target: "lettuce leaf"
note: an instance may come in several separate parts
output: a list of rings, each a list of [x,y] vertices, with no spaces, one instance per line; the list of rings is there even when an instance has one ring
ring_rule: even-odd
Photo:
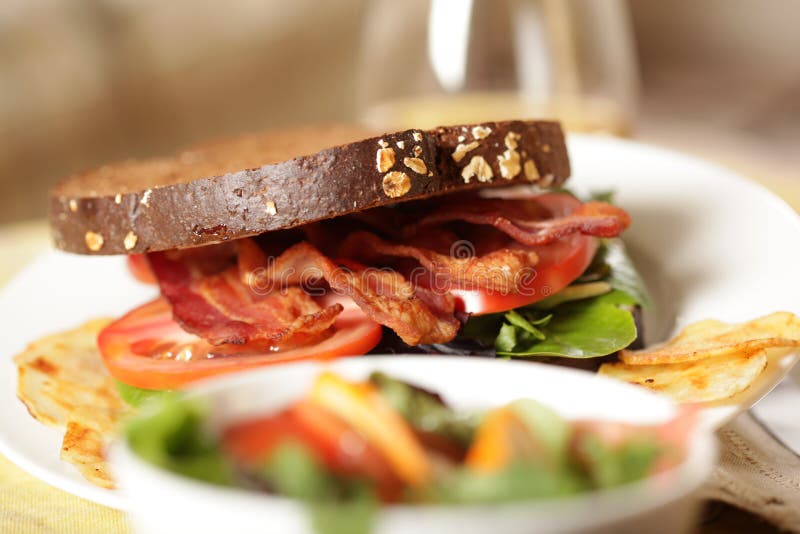
[[[326,470],[304,445],[298,442],[287,442],[278,447],[258,474],[273,487],[278,494],[302,500],[307,506],[315,532],[319,534],[367,534],[370,530],[378,504],[369,486],[366,482],[351,478],[334,476]]]
[[[452,441],[464,447],[468,446],[472,441],[477,421],[474,417],[469,417],[457,413],[444,403],[439,396],[379,372],[373,372],[368,380],[377,386],[382,396],[411,426],[420,431],[432,433]]]
[[[424,501],[450,504],[499,503],[519,501],[530,499],[549,498],[570,495],[585,491],[590,488],[587,478],[576,469],[568,466],[561,469],[552,469],[539,465],[522,462],[512,464],[497,472],[487,473],[461,468],[445,475],[429,488],[425,488],[420,499]]]
[[[599,247],[590,265],[579,280],[601,279],[609,283],[612,288],[617,289],[626,293],[635,299],[636,303],[647,309],[652,306],[652,301],[645,285],[628,254],[624,242],[619,238],[602,239]]]
[[[171,392],[164,390],[154,390],[141,388],[127,384],[117,380],[117,390],[123,401],[132,406],[138,408],[150,402],[154,399],[160,399]]]
[[[532,335],[526,328],[519,328],[518,323],[505,323],[495,341],[495,347],[499,356],[527,357],[532,356],[557,356],[575,358],[589,358],[607,355],[627,347],[636,339],[637,331],[630,308],[636,304],[636,300],[625,292],[618,290],[614,290],[608,293],[588,299],[566,302],[550,310],[550,319],[545,323],[534,327],[545,337]]]
[[[591,434],[580,437],[575,444],[576,453],[579,457],[582,469],[591,480],[594,487],[603,488],[621,485],[642,479],[651,471],[656,460],[663,450],[654,439],[646,437],[634,438],[616,447],[612,447],[602,441],[596,436]]]
[[[635,298],[620,290],[613,290],[602,295],[562,303],[545,311],[537,309],[536,304],[506,313],[472,317],[464,328],[464,334],[489,346],[494,345],[498,356],[511,357],[559,356],[573,358],[590,358],[608,355],[629,346],[636,338],[637,330],[631,310],[637,303]]]
[[[131,449],[145,460],[157,466],[179,474],[218,485],[232,485],[234,480],[234,469],[223,455],[218,441],[205,430],[206,408],[203,404],[182,399],[175,394],[165,395],[156,402],[150,403],[144,413],[129,421],[125,433]]]

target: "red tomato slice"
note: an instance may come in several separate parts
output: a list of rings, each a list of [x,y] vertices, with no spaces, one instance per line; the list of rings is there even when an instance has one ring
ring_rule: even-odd
[[[170,305],[163,299],[159,298],[135,309],[109,325],[98,335],[98,347],[111,376],[127,384],[146,389],[177,389],[191,382],[208,377],[278,363],[309,359],[324,360],[365,354],[380,342],[382,331],[380,325],[368,319],[358,307],[343,300],[344,310],[334,323],[334,333],[318,343],[290,349],[269,352],[244,345],[212,346],[204,340],[183,330],[173,319]]]
[[[296,441],[307,447],[317,460],[333,473],[368,479],[375,484],[379,494],[385,500],[391,500],[398,496],[402,485],[383,456],[346,423],[315,402],[301,401],[293,406],[275,415],[240,422],[226,429],[223,436],[223,446],[234,458],[246,465],[257,467],[269,458],[278,446],[289,441]]]
[[[533,248],[539,256],[539,262],[527,278],[523,279],[520,292],[508,294],[482,289],[455,289],[450,292],[456,297],[456,305],[459,310],[476,315],[488,314],[509,310],[536,302],[563,289],[581,275],[589,265],[596,251],[598,243],[596,238],[579,234],[573,234],[554,243]],[[579,207],[581,202],[570,195],[561,193],[547,193],[530,198],[548,209],[556,217],[567,215]]]
[[[156,284],[157,280],[151,270],[146,258],[146,254],[132,254],[127,256],[127,266],[134,278],[143,283],[150,284]]]

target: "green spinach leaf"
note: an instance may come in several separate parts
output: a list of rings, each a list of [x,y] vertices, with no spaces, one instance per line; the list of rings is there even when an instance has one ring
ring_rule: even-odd
[[[472,441],[477,422],[476,418],[457,413],[448,406],[436,395],[380,372],[371,373],[369,380],[379,388],[381,394],[391,406],[401,414],[411,426],[420,431],[435,434],[452,441],[466,448]]]
[[[613,288],[626,293],[635,299],[636,303],[646,308],[650,308],[653,303],[645,285],[628,254],[625,245],[620,238],[603,239],[591,264],[579,280],[580,281],[604,280]]]
[[[139,388],[117,380],[117,389],[119,394],[123,401],[130,405],[138,408],[151,401],[151,399],[160,399],[171,392],[164,390],[155,390]]]
[[[367,534],[370,530],[375,511],[378,505],[368,484],[361,480],[331,475],[308,450],[304,445],[296,442],[288,442],[281,445],[272,455],[259,474],[275,488],[278,494],[302,500],[308,508],[314,529],[319,534]]]
[[[549,311],[552,317],[547,323],[536,327],[545,337],[533,336],[527,329],[508,323],[503,324],[494,343],[499,356],[523,357],[538,356],[558,356],[574,358],[589,358],[607,355],[626,347],[636,339],[636,326],[629,308],[636,304],[636,299],[621,290],[614,290],[608,293],[588,299],[566,302],[557,306]]]
[[[231,485],[234,479],[233,468],[223,455],[216,439],[207,432],[204,425],[206,417],[206,407],[201,403],[178,398],[175,394],[165,396],[158,401],[148,405],[148,410],[129,421],[126,430],[126,436],[131,449],[144,459],[158,466],[182,475],[220,485]]]

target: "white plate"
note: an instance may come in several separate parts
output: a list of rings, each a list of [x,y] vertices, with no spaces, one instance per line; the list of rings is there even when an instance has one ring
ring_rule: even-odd
[[[574,136],[569,139],[574,175],[569,185],[578,190],[617,190],[616,201],[631,213],[634,223],[624,236],[655,297],[656,305],[646,324],[646,338],[652,342],[695,320],[711,318],[737,322],[782,309],[800,314],[800,284],[795,277],[800,260],[800,220],[793,210],[765,189],[716,166],[669,151],[605,137]],[[74,326],[92,317],[120,314],[154,295],[155,290],[132,281],[121,258],[90,258],[50,252],[41,256],[9,283],[0,296],[0,320],[5,338],[0,353],[0,450],[14,462],[46,482],[87,499],[120,508],[125,505],[115,493],[87,484],[72,467],[59,460],[61,432],[36,423],[16,398],[16,371],[10,359],[31,341],[46,334]],[[704,415],[709,424],[717,426],[753,403],[776,384],[796,358],[789,356],[769,367],[756,385],[734,403],[707,409]]]

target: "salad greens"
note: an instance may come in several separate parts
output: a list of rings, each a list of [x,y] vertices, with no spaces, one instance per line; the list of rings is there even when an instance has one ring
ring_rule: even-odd
[[[454,441],[464,446],[468,445],[472,440],[477,422],[474,417],[459,416],[436,395],[389,376],[380,372],[376,372],[369,376],[369,381],[377,386],[380,392],[392,407],[399,413],[417,430],[432,433]]]
[[[499,356],[519,357],[536,356],[559,356],[573,358],[589,358],[607,355],[626,347],[635,340],[637,333],[633,317],[629,309],[637,302],[627,294],[618,290],[613,290],[603,295],[580,300],[566,302],[546,311],[541,311],[534,305],[502,314],[478,317],[470,320],[467,332],[488,341],[494,332],[498,332],[494,340],[494,346]]]
[[[632,439],[615,449],[605,444],[593,434],[581,436],[577,441],[576,446],[580,459],[594,486],[603,488],[610,487],[632,482],[643,478],[652,468],[653,464],[660,453],[660,448],[653,438],[646,436]]]
[[[563,290],[531,305],[506,312],[472,317],[465,325],[462,336],[476,340],[485,346],[493,346],[499,357],[544,357],[591,358],[609,355],[627,347],[636,340],[637,332],[633,311],[636,306],[649,307],[651,301],[644,285],[629,258],[620,239],[604,239],[601,243],[591,264],[577,281]]]
[[[118,392],[123,401],[130,405],[138,408],[150,402],[154,399],[158,399],[170,393],[169,391],[161,390],[155,390],[140,388],[125,383],[121,381],[116,381],[117,389]]]
[[[532,437],[536,445],[536,454],[527,460],[533,463],[553,469],[560,470],[568,464],[568,453],[570,445],[570,425],[565,420],[552,410],[537,401],[530,399],[519,399],[506,406]]]
[[[613,239],[602,239],[594,258],[584,274],[578,279],[578,283],[590,276],[599,276],[608,282],[612,288],[625,292],[629,295],[640,305],[649,309],[652,305],[651,298],[643,281],[637,271],[635,266],[627,252],[624,242],[618,238]]]
[[[586,482],[579,472],[570,465],[559,471],[528,463],[521,462],[510,465],[498,472],[485,473],[462,469],[457,470],[444,477],[425,495],[425,499],[450,504],[500,503],[531,499],[560,497],[567,496],[591,489],[590,485]]]
[[[144,414],[131,420],[126,428],[126,438],[131,449],[148,462],[163,468],[183,475],[219,485],[229,485],[233,483],[234,473],[232,465],[221,453],[218,440],[204,429],[207,410],[203,404],[178,399],[176,395],[164,395],[158,401],[151,404]]]
[[[276,449],[259,471],[259,475],[279,494],[305,501],[308,505],[315,531],[324,534],[365,534],[369,532],[373,515],[378,504],[369,485],[361,480],[333,475],[329,473],[301,442],[287,441]]]

